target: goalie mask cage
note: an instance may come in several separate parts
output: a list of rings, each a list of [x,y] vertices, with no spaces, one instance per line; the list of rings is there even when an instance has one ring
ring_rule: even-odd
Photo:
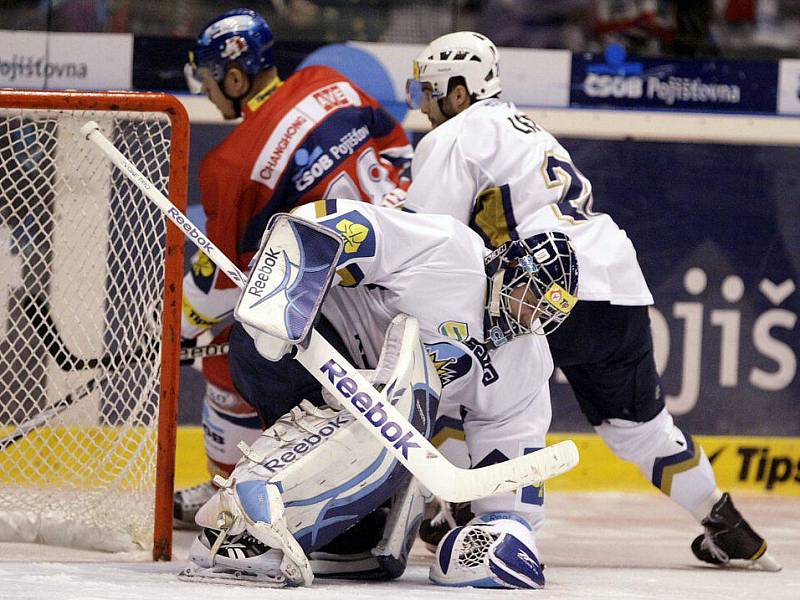
[[[183,252],[183,236],[144,195],[78,130],[93,119],[121,151],[183,211],[186,205],[188,141],[188,116],[179,101],[165,94],[126,93],[28,92],[0,90],[0,542],[34,542],[111,551],[152,550],[154,559],[170,559]]]

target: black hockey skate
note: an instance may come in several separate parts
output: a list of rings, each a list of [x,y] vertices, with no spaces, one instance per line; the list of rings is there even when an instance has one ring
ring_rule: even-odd
[[[419,536],[430,552],[435,552],[440,541],[448,531],[457,526],[464,526],[475,516],[471,510],[470,502],[454,503],[447,502],[437,497],[425,506],[425,515],[420,527]]]
[[[173,526],[177,529],[200,529],[195,523],[195,517],[200,508],[216,493],[217,489],[211,480],[192,487],[174,491],[173,504]]]
[[[712,508],[709,514],[702,522],[705,532],[694,540],[691,547],[694,554],[700,560],[714,565],[727,566],[731,560],[747,560],[767,571],[779,571],[781,567],[767,552],[767,542],[755,532],[734,506],[730,495],[726,492]]]

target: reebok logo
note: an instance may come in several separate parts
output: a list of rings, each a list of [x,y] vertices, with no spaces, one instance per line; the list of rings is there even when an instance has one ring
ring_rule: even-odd
[[[355,381],[348,376],[347,370],[331,358],[320,369],[335,386],[340,395],[365,416],[370,425],[380,431],[380,435],[393,444],[393,448],[400,449],[404,457],[408,460],[410,448],[420,448],[419,444],[411,441],[417,431],[405,431],[401,425],[389,419],[383,401],[374,402],[367,393],[360,391]]]
[[[168,209],[168,215],[174,223],[184,230],[185,234],[198,248],[202,250],[207,254],[213,254],[214,250],[211,246],[209,242],[191,222],[187,220],[179,210],[173,206]]]
[[[271,249],[265,249],[264,253],[259,259],[256,269],[250,279],[250,284],[247,290],[249,294],[260,299],[249,308],[255,307],[259,303],[262,298],[262,294],[267,287],[267,283],[271,275],[280,255],[278,251]]]
[[[318,431],[307,436],[296,442],[293,447],[283,452],[278,456],[269,459],[263,463],[263,467],[274,473],[278,472],[290,464],[318,446],[329,438],[340,429],[354,420],[353,417],[347,414],[342,414],[324,424]]]
[[[523,562],[531,569],[535,569],[538,567],[534,561],[528,554],[521,550],[517,551],[517,557]]]

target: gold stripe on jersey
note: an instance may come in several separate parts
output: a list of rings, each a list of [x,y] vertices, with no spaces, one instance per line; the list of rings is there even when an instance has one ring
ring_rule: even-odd
[[[357,283],[355,278],[346,267],[344,267],[336,271],[337,274],[341,279],[340,285],[344,287],[356,287]]]
[[[698,448],[694,455],[683,461],[663,468],[659,489],[667,496],[671,495],[672,482],[675,476],[695,467],[699,464],[702,454],[702,450]]]
[[[508,186],[501,186],[487,189],[478,196],[470,225],[473,229],[483,237],[486,244],[493,249],[512,239],[515,234],[516,222],[512,213]]]
[[[446,441],[450,440],[465,441],[465,434],[463,430],[453,427],[445,426],[432,437],[430,441],[437,448],[442,446]]]
[[[343,287],[356,287],[364,278],[364,274],[357,264],[351,264],[337,270],[336,272],[342,280],[338,284]]]
[[[335,199],[326,199],[322,200],[316,201],[314,203],[315,218],[322,218],[334,214],[337,210],[337,204]]]

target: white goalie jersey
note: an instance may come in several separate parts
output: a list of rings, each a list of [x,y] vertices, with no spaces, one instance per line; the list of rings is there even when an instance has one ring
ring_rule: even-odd
[[[627,236],[607,214],[592,212],[592,189],[590,181],[575,167],[569,154],[552,135],[516,109],[512,103],[489,99],[476,103],[426,134],[417,147],[412,164],[413,179],[405,203],[406,208],[415,212],[449,214],[476,231],[490,248],[495,248],[509,239],[522,238],[549,230],[563,231],[572,240],[579,261],[581,277],[578,295],[582,300],[603,300],[622,305],[650,305],[653,300],[638,263],[634,247]]]
[[[531,334],[519,337],[492,351],[484,343],[484,309],[487,280],[482,262],[486,250],[479,236],[448,216],[409,213],[348,200],[324,200],[295,209],[294,215],[319,223],[343,235],[345,242],[333,286],[322,304],[322,312],[341,335],[357,367],[375,366],[383,343],[383,336],[393,317],[402,312],[417,318],[422,340],[443,384],[440,412],[464,415],[464,432],[473,465],[493,463],[544,447],[551,416],[548,381],[554,367],[545,337]],[[519,491],[516,499],[507,494],[479,501],[474,510],[518,510],[530,513]],[[527,515],[536,522],[536,515]]]

